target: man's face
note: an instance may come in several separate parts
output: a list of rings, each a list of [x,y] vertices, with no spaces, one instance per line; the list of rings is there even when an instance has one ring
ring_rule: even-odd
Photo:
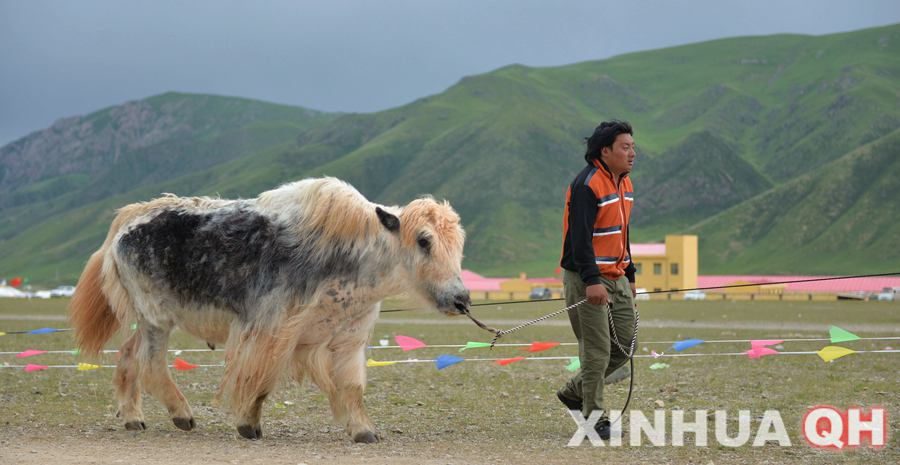
[[[634,160],[636,155],[633,138],[630,134],[624,133],[618,135],[612,147],[605,147],[601,149],[601,158],[613,174],[617,176],[630,172],[633,166]]]

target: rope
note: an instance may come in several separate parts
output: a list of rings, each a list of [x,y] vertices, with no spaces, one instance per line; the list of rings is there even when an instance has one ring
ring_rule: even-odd
[[[722,286],[715,286],[657,291],[644,291],[635,293],[638,295],[644,295],[670,293],[687,292],[701,290],[723,289],[747,287],[765,285],[774,285],[837,280],[876,277],[893,276],[900,275],[900,272],[892,272],[890,273],[885,273],[831,277],[783,281],[777,282],[756,283]],[[517,300],[494,302],[488,302],[472,304],[469,307],[487,306],[554,301],[560,301],[564,298],[556,298],[554,299],[528,300]],[[404,308],[381,310],[381,313],[386,313],[417,310],[418,306],[417,307]]]
[[[497,341],[503,336],[514,332],[526,327],[568,311],[577,307],[587,302],[587,298],[582,300],[562,309],[535,319],[526,322],[507,330],[494,330],[495,335],[491,343],[490,347],[492,350]]]
[[[636,346],[636,340],[638,332],[639,318],[639,313],[636,306],[633,307],[634,313],[634,326],[630,349],[627,353],[619,342],[617,335],[617,331],[612,314],[612,305],[609,303],[609,311],[607,312],[610,328],[610,332],[616,345],[622,353],[625,353],[629,360],[630,368],[630,376],[628,396],[619,416],[611,425],[620,420],[629,406],[633,394],[634,372],[634,354]]]

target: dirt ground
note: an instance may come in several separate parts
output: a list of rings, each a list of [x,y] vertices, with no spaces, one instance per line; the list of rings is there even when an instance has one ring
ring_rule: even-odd
[[[220,438],[221,440],[197,440],[198,434],[160,433],[130,433],[122,431],[109,433],[93,440],[76,437],[31,437],[25,442],[8,438],[0,439],[0,463],[35,465],[60,464],[84,465],[91,464],[132,464],[149,463],[165,465],[204,464],[343,464],[361,463],[382,464],[440,464],[491,463],[505,462],[501,457],[479,454],[474,451],[467,457],[461,457],[455,444],[435,444],[423,446],[417,454],[410,456],[398,455],[398,451],[389,443],[373,445],[353,445],[346,441],[333,441],[326,445],[308,443],[301,438],[292,439],[288,438],[253,442],[234,438]]]
[[[262,441],[249,441],[238,437],[228,413],[212,399],[222,373],[217,365],[172,374],[191,404],[198,426],[188,433],[175,429],[162,406],[148,395],[143,398],[148,431],[126,432],[115,415],[111,369],[88,371],[53,369],[31,373],[11,368],[0,370],[0,464],[351,464],[457,464],[688,463],[701,465],[779,463],[900,463],[900,404],[895,354],[870,354],[848,356],[830,364],[815,356],[780,356],[751,361],[745,357],[697,357],[665,359],[672,365],[664,370],[650,370],[651,358],[635,360],[636,383],[630,408],[644,412],[704,409],[751,410],[756,415],[769,408],[781,411],[793,445],[730,448],[716,444],[679,446],[565,447],[576,427],[553,394],[569,377],[568,360],[528,361],[501,367],[491,363],[470,361],[439,371],[430,363],[410,363],[369,369],[365,403],[383,441],[372,445],[354,445],[341,426],[333,425],[326,398],[313,385],[284,382],[265,404]],[[832,323],[863,336],[900,336],[900,311],[895,303],[642,302],[641,353],[668,350],[667,344],[648,343],[697,337],[709,342],[690,350],[695,353],[744,351],[746,343],[711,343],[717,339],[823,338]],[[799,427],[804,412],[812,405],[882,406],[888,411],[889,443],[884,449],[863,448],[841,452],[818,450],[803,442]],[[425,314],[387,314],[379,321],[372,339],[388,339],[402,333],[433,345],[485,339],[483,332],[463,319],[459,322]],[[63,302],[0,304],[0,330],[13,331],[64,325],[39,319],[45,317],[62,321]],[[23,364],[13,354],[26,349],[65,350],[73,348],[70,332],[33,336],[23,334],[0,337],[0,350],[7,353],[0,363]],[[573,340],[568,322],[553,320],[511,337],[506,343]],[[502,327],[558,309],[550,302],[530,308],[483,310],[484,322]],[[455,348],[428,347],[409,354],[395,349],[371,350],[376,360],[430,359],[441,353],[460,354]],[[857,340],[844,345],[857,350],[874,350],[898,345],[894,340]],[[463,352],[466,358],[509,357],[523,353],[518,348]],[[191,363],[212,364],[222,361],[222,351],[182,353]],[[34,363],[69,365],[82,360],[67,353],[34,357]],[[170,348],[204,349],[204,342],[175,332]],[[819,340],[785,342],[783,350],[817,350],[827,343]],[[619,409],[627,394],[627,382],[608,387],[611,404]],[[549,350],[546,355],[574,355],[574,346]],[[103,362],[115,363],[111,354]]]

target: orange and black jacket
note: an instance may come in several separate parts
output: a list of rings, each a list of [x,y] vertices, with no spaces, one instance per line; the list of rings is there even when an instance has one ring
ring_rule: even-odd
[[[616,280],[625,274],[630,282],[635,282],[635,268],[631,261],[629,237],[629,226],[634,197],[631,179],[624,174],[618,182],[601,160],[593,160],[578,175],[567,190],[563,224],[564,242],[560,267],[579,273],[585,285],[599,284],[601,275],[610,280]]]

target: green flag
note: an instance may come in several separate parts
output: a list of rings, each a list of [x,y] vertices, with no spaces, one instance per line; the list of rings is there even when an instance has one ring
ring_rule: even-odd
[[[832,325],[830,328],[830,334],[831,342],[835,343],[851,341],[860,339],[858,336],[845,330],[838,327]]]
[[[466,346],[460,349],[459,352],[462,352],[467,349],[477,348],[490,347],[491,345],[490,343],[470,341],[466,343]]]

